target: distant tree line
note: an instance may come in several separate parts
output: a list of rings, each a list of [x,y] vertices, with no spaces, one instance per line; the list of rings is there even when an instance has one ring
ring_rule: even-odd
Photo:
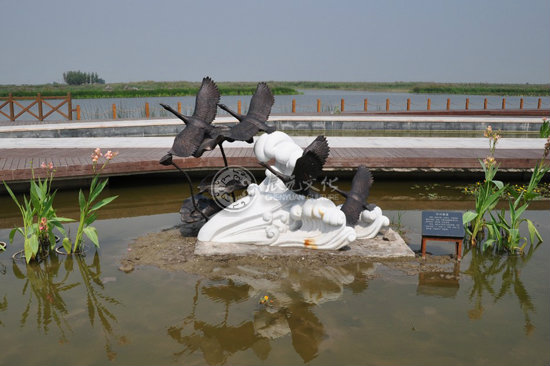
[[[91,72],[93,73],[87,73],[79,71],[69,71],[64,73],[63,74],[63,78],[66,84],[71,85],[95,84],[105,84],[105,79],[99,78],[97,73]]]

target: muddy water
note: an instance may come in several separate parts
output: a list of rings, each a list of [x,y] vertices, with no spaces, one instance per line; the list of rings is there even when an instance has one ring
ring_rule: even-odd
[[[130,273],[118,271],[119,264],[133,251],[135,239],[156,232],[150,245],[160,245],[174,233],[168,230],[179,222],[177,210],[186,193],[178,182],[155,185],[151,188],[112,186],[107,194],[120,194],[120,198],[107,207],[97,224],[101,245],[100,251],[89,250],[85,257],[56,256],[34,267],[11,259],[11,255],[22,247],[20,238],[0,255],[0,365],[129,364],[315,364],[490,365],[547,364],[550,359],[550,268],[550,206],[547,201],[534,205],[525,215],[536,223],[545,241],[524,257],[497,257],[466,249],[463,261],[458,264],[448,258],[455,248],[447,243],[429,243],[429,260],[366,262],[326,262],[295,258],[281,262],[268,258],[210,261],[193,258],[189,252],[189,239],[174,245],[174,257],[168,251],[163,254],[165,263],[188,260],[185,271],[151,265],[138,266]],[[473,205],[454,183],[390,182],[376,181],[370,199],[379,205],[401,231],[414,251],[420,248],[420,213],[427,209],[467,210]],[[6,240],[17,213],[5,197],[0,197],[0,240]],[[75,217],[76,192],[59,192],[58,209],[63,215]]]

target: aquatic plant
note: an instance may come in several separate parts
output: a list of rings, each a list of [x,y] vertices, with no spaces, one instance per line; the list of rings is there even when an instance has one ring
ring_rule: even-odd
[[[490,149],[490,153],[488,157],[482,161],[480,158],[480,163],[483,169],[485,178],[483,183],[479,185],[474,192],[475,202],[475,211],[468,211],[463,214],[463,224],[467,232],[470,236],[470,244],[475,245],[481,235],[482,238],[486,225],[485,214],[493,209],[498,203],[501,197],[506,191],[506,186],[500,181],[494,179],[499,166],[494,157],[496,145],[500,137],[499,133],[492,130],[489,125],[485,131],[485,136],[489,138]]]
[[[505,185],[501,182],[492,180],[498,169],[498,166],[494,158],[494,153],[499,136],[489,126],[484,135],[490,139],[490,154],[482,163],[485,175],[485,182],[477,186],[473,191],[476,201],[476,212],[469,211],[463,214],[463,222],[470,237],[470,243],[474,246],[487,227],[487,238],[483,244],[483,249],[494,248],[499,252],[506,252],[522,254],[527,243],[533,244],[542,242],[542,238],[532,221],[522,216],[532,201],[541,197],[541,190],[539,186],[541,181],[550,169],[550,167],[545,161],[550,151],[550,129],[545,118],[540,130],[540,136],[547,139],[542,158],[535,166],[529,182],[525,187]],[[508,197],[508,218],[504,209],[495,215],[491,212],[504,194]],[[520,226],[526,223],[530,240],[520,234]],[[486,222],[484,216],[489,213],[491,220]],[[494,183],[496,190],[489,182]]]
[[[61,222],[68,222],[73,220],[57,216],[53,207],[53,203],[56,192],[51,192],[51,186],[54,176],[55,171],[53,163],[46,164],[44,161],[40,167],[48,172],[45,180],[35,176],[31,161],[32,177],[30,181],[30,199],[23,195],[23,202],[20,203],[13,192],[9,187],[6,182],[3,182],[9,194],[19,209],[21,213],[23,221],[23,226],[12,229],[9,235],[9,240],[11,244],[16,233],[20,233],[24,239],[24,253],[27,264],[34,259],[38,259],[46,257],[55,246],[56,238],[53,231],[56,227],[63,235],[65,232]]]
[[[539,136],[542,138],[549,138],[550,134],[550,122],[547,118],[543,118],[543,121],[541,126],[539,130]],[[548,151],[547,153],[546,145],[545,147],[545,156],[548,156]]]
[[[79,191],[79,201],[80,217],[76,236],[73,243],[67,235],[63,240],[62,244],[67,253],[74,253],[82,250],[83,240],[83,235],[86,235],[93,243],[96,247],[100,247],[96,228],[90,225],[97,219],[97,211],[117,198],[119,196],[114,196],[103,199],[94,204],[96,200],[102,192],[107,184],[109,179],[99,180],[100,174],[107,165],[118,153],[109,151],[103,155],[100,148],[96,148],[91,156],[92,163],[92,167],[94,174],[87,197],[86,198],[81,188]],[[98,162],[103,157],[103,163],[98,170]]]

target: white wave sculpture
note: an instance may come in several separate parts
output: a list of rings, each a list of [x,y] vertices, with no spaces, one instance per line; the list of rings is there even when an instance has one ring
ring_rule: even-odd
[[[355,228],[346,226],[346,216],[331,200],[324,198],[312,199],[299,195],[288,189],[282,181],[268,170],[265,170],[266,178],[259,184],[250,184],[247,189],[248,195],[230,205],[212,217],[201,229],[198,234],[198,240],[202,242],[248,244],[283,247],[297,247],[315,249],[338,250],[358,238],[373,238],[384,227],[389,226],[389,220],[378,207],[371,211],[363,211]],[[286,134],[278,130],[270,134],[262,134],[255,143],[254,151],[258,161],[266,163],[273,158],[275,162],[273,168],[285,175],[292,175],[296,160],[302,156],[303,150]]]

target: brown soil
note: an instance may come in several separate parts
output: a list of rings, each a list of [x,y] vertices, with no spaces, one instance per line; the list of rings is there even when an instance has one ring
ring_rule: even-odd
[[[182,271],[202,275],[206,277],[218,277],[224,274],[219,268],[231,269],[246,266],[262,268],[262,273],[277,277],[281,268],[289,267],[312,268],[321,268],[327,266],[348,266],[353,264],[378,262],[391,269],[397,270],[408,275],[415,275],[421,272],[427,272],[447,270],[453,266],[457,261],[450,256],[427,256],[425,261],[417,255],[415,258],[379,260],[367,260],[343,255],[339,257],[338,252],[312,251],[306,255],[292,256],[271,256],[259,255],[237,256],[228,255],[200,256],[193,254],[197,237],[182,237],[178,229],[174,228],[162,232],[150,233],[137,239],[129,246],[126,258],[122,259],[119,269],[125,272],[130,272],[139,266],[153,266],[170,271]]]

